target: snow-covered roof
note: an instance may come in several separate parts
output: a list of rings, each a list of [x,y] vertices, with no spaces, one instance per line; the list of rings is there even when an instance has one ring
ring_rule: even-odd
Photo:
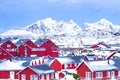
[[[43,74],[52,73],[56,71],[54,70],[50,67],[48,67],[50,66],[46,64],[43,64],[39,65],[31,66],[29,67],[37,73],[39,74]]]
[[[46,41],[48,39],[42,39],[40,38],[36,40],[35,43],[36,45],[40,45]]]
[[[25,44],[25,42],[29,39],[20,39],[14,44],[18,45]]]
[[[20,60],[22,61],[18,60],[11,61],[9,60],[4,60],[6,61],[1,61],[0,64],[0,71],[9,70],[21,70],[27,67],[28,65],[29,67],[29,62],[25,60]]]
[[[53,61],[56,59],[62,64],[64,64],[75,63],[79,63],[85,58],[82,56],[67,56],[63,57],[60,57],[52,58],[45,62],[48,62],[50,65],[52,62]],[[51,61],[51,62],[50,63],[50,61]]]
[[[99,71],[112,70],[117,70],[115,69],[120,70],[120,59],[112,59],[110,60],[104,60],[92,61],[88,61],[86,62],[89,68],[93,71]]]

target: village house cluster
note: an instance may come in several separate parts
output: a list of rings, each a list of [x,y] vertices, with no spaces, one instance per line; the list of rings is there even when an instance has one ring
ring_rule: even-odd
[[[116,55],[115,57],[115,54],[119,54],[117,49],[113,49],[105,44],[101,43],[96,44],[89,47],[79,48],[70,49],[69,52],[67,52],[65,51],[69,48],[64,48],[60,49],[59,46],[54,43],[49,39],[39,39],[35,41],[31,41],[30,39],[21,39],[15,42],[15,43],[10,40],[1,41],[0,50],[0,80],[59,80],[64,78],[71,73],[75,73],[75,74],[79,75],[79,79],[84,80],[113,80],[111,79],[119,80],[120,78],[120,60],[118,56]],[[66,55],[67,53],[67,56],[61,56],[59,55],[62,54]],[[58,52],[62,49],[63,53]],[[102,52],[101,55],[99,54],[100,50]],[[107,55],[106,52],[109,52]],[[105,47],[100,47],[103,46]],[[77,50],[78,52],[75,51]]]

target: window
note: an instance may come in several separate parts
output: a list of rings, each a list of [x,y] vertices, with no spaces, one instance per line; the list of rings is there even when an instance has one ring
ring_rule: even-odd
[[[120,71],[118,71],[118,75],[120,78]]]
[[[0,48],[0,54],[2,54],[2,50]]]
[[[91,73],[90,72],[86,72],[86,78],[87,80],[91,78]]]
[[[38,80],[38,75],[31,75],[30,78],[30,80]]]
[[[11,44],[7,44],[7,48],[11,47]]]
[[[111,71],[111,77],[114,78],[115,76],[115,72],[113,71]]]
[[[49,74],[46,74],[46,80],[49,80]]]
[[[14,52],[18,51],[14,48],[10,49],[6,49],[7,51],[12,52]]]
[[[46,51],[46,48],[32,48],[32,51]]]
[[[109,79],[110,75],[110,71],[107,72],[107,76]]]
[[[54,79],[54,73],[51,73],[51,79]]]
[[[68,64],[64,64],[66,70],[68,68]]]
[[[52,48],[52,52],[58,52],[58,48]]]
[[[26,75],[24,74],[21,75],[21,80],[26,80]]]
[[[41,75],[41,80],[44,80],[44,75],[45,74]]]
[[[96,78],[102,78],[103,77],[103,73],[101,72],[96,72]]]

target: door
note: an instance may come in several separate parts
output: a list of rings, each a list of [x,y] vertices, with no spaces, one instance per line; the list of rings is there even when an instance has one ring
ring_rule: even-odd
[[[10,80],[14,80],[14,71],[10,71]]]
[[[91,78],[91,73],[90,72],[86,72],[86,80],[90,80]]]
[[[49,80],[49,74],[46,74],[46,80]]]
[[[115,72],[113,71],[111,71],[111,77],[113,80],[115,76]]]

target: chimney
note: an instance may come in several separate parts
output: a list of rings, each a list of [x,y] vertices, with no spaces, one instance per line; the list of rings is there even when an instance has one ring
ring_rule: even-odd
[[[2,38],[0,38],[0,44],[2,42]]]
[[[108,64],[110,64],[109,59],[107,59]]]

